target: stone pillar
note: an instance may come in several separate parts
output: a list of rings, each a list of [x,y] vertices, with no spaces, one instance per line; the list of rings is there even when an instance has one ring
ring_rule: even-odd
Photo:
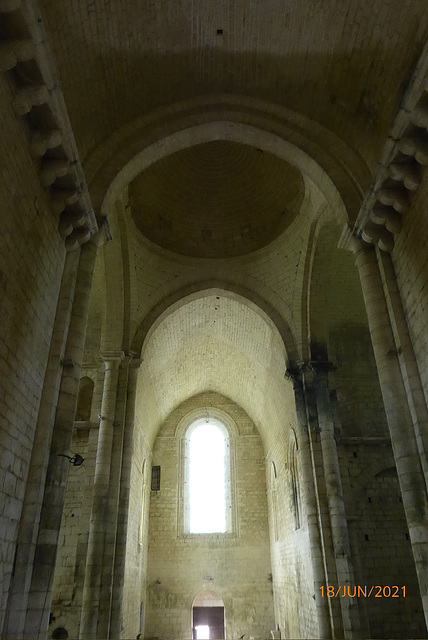
[[[103,355],[105,371],[103,392],[95,467],[92,503],[89,531],[80,630],[79,638],[98,638],[101,631],[103,637],[109,637],[109,632],[105,633],[105,627],[109,625],[109,620],[100,620],[100,609],[104,610],[102,616],[109,617],[109,606],[105,607],[100,605],[103,576],[104,549],[107,536],[115,535],[115,524],[110,516],[109,494],[113,437],[114,432],[119,365],[124,355],[122,351]]]
[[[328,506],[334,551],[336,562],[336,570],[338,583],[334,588],[341,588],[346,595],[340,595],[340,601],[344,634],[345,639],[351,639],[360,637],[361,629],[357,599],[348,596],[348,586],[352,591],[355,584],[343,494],[340,467],[338,458],[330,400],[328,381],[328,373],[332,365],[328,362],[311,362],[310,366],[315,375],[314,380],[318,418]]]
[[[35,552],[50,452],[49,445],[51,441],[62,373],[61,360],[63,360],[69,327],[79,261],[80,251],[74,251],[66,254],[50,348],[32,451],[22,513],[18,531],[14,572],[10,585],[8,603],[2,637],[19,637],[23,636]]]
[[[322,547],[325,578],[325,585],[338,585],[336,561],[334,552],[329,510],[322,453],[316,396],[313,379],[314,375],[306,363],[301,362],[299,367],[303,386],[304,397],[308,427],[311,460],[318,517],[319,534]],[[332,633],[338,637],[343,637],[343,623],[340,603],[340,599],[334,598],[327,598],[327,603]]]
[[[31,569],[31,577],[24,628],[22,638],[45,638],[48,625],[57,548],[69,466],[68,460],[57,454],[69,453],[71,443],[80,373],[85,341],[92,278],[99,237],[95,236],[81,248],[70,323],[63,359],[63,368],[52,436],[41,511],[33,562]],[[49,447],[49,442],[44,445]]]
[[[402,496],[412,547],[426,622],[428,626],[428,511],[426,486],[418,448],[395,344],[376,255],[375,248],[355,239],[353,247],[359,272],[379,378]]]
[[[386,294],[386,300],[396,347],[403,380],[413,423],[426,486],[428,488],[428,413],[423,388],[413,347],[396,279],[393,262],[390,254],[380,250],[377,255],[381,276]]]
[[[128,540],[129,501],[134,434],[134,418],[137,382],[141,359],[131,359],[128,365],[127,397],[125,411],[122,465],[121,472],[117,519],[117,529],[112,594],[110,633],[110,638],[120,638],[121,631],[123,604],[123,592],[125,581],[125,568],[126,548]]]
[[[123,447],[125,422],[124,418],[127,390],[129,364],[130,358],[125,356],[119,364],[117,383],[114,423],[110,462],[110,473],[108,493],[105,499],[107,506],[103,519],[105,535],[104,539],[103,558],[98,558],[98,562],[102,565],[101,586],[99,596],[98,620],[97,635],[101,638],[111,638],[111,613],[113,604],[112,587],[114,576],[114,569],[116,558],[116,547],[119,507],[119,499],[123,454]]]
[[[318,513],[313,468],[311,458],[307,412],[303,382],[301,372],[288,370],[287,374],[292,379],[295,398],[297,422],[299,453],[301,463],[303,492],[304,498],[304,509],[307,517],[311,558],[314,583],[314,594],[318,625],[318,637],[322,639],[332,637],[329,608],[329,601],[324,590],[324,596],[322,590],[326,588],[326,578],[323,557],[323,551],[318,522]]]

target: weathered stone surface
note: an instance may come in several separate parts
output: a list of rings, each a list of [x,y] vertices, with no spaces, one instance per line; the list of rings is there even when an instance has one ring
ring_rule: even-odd
[[[428,17],[424,3],[407,0],[337,0],[294,2],[133,2],[121,3],[0,0],[0,201],[0,489],[0,636],[33,638],[67,632],[69,637],[190,638],[192,604],[202,591],[201,602],[224,601],[227,638],[266,639],[275,628],[285,637],[425,637],[428,614],[426,485],[428,476],[428,218],[427,57]],[[193,411],[223,411],[233,418],[233,528],[226,536],[190,537],[184,533],[181,419]],[[406,586],[406,598],[359,599],[357,612],[318,591],[331,586]],[[113,378],[105,373],[102,356],[125,354]],[[326,360],[332,363],[320,398],[314,371]],[[372,259],[355,261],[347,248],[369,242]],[[161,489],[150,492],[151,466],[161,466]]]

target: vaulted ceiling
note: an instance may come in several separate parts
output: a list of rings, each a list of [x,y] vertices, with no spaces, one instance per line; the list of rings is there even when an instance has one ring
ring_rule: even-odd
[[[324,0],[235,0],[231,2],[180,0],[157,2],[150,0],[76,0],[72,2],[40,0],[42,16],[57,63],[60,79],[80,153],[83,160],[121,126],[157,108],[196,96],[214,93],[242,94],[287,107],[302,114],[331,131],[350,145],[372,166],[427,35],[426,3],[413,0]]]
[[[131,184],[129,190],[131,208],[137,226],[145,236],[160,246],[183,255],[204,258],[226,258],[250,253],[270,243],[288,227],[299,212],[304,196],[305,189],[301,173],[284,161],[274,155],[248,145],[219,140],[194,146],[172,154],[143,171]]]
[[[146,411],[151,405],[154,430],[160,418],[188,396],[209,388],[232,396],[260,424],[267,391],[273,393],[264,413],[272,417],[287,359],[308,358],[311,327],[324,337],[329,333],[325,320],[315,317],[330,294],[319,291],[338,273],[352,268],[352,257],[340,255],[336,245],[345,221],[354,222],[388,132],[428,35],[426,3],[413,0],[247,0],[195,2],[191,0],[76,0],[72,2],[40,0],[41,20],[45,27],[95,211],[109,217],[114,239],[100,252],[94,284],[87,353],[89,361],[100,348],[143,351]],[[328,313],[328,322],[346,322],[352,316],[344,303]],[[347,299],[361,301],[356,278],[343,278]],[[316,245],[324,222],[329,221],[328,240]],[[363,312],[350,321],[365,322]]]
[[[189,397],[207,390],[215,391],[233,399],[243,407],[261,429],[263,438],[267,438],[267,424],[271,429],[278,426],[279,408],[283,409],[287,399],[284,389],[284,377],[286,365],[286,352],[279,332],[266,314],[240,296],[219,290],[210,290],[197,297],[184,298],[160,319],[149,335],[142,352],[142,363],[139,382],[139,399],[137,403],[137,416],[143,421],[148,439],[153,438],[157,425],[177,406]]]

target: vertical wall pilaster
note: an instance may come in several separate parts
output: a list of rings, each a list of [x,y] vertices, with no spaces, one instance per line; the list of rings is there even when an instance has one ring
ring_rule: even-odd
[[[385,292],[387,305],[391,322],[391,326],[393,333],[403,380],[409,405],[426,486],[428,488],[428,413],[423,388],[411,339],[397,283],[391,255],[378,249],[377,257]]]
[[[328,371],[332,368],[329,362],[311,362],[310,366],[314,373],[314,380],[322,454],[324,468],[328,507],[329,512],[338,583],[337,587],[344,589],[353,588],[355,582],[350,547],[340,469],[334,432],[334,426],[331,408],[328,381]],[[346,595],[340,599],[344,633],[344,638],[359,638],[361,629],[357,599],[349,597],[347,590]]]
[[[322,542],[318,522],[318,513],[313,470],[310,448],[307,413],[304,388],[301,373],[288,371],[293,383],[293,389],[295,398],[298,434],[299,455],[301,460],[302,480],[304,500],[304,507],[308,524],[311,559],[314,582],[314,594],[316,606],[319,638],[328,638],[332,637],[328,600],[325,593],[323,598],[322,588],[326,587],[326,579],[324,566]]]
[[[338,584],[336,561],[333,544],[330,516],[328,504],[327,493],[321,443],[321,438],[313,371],[309,369],[307,363],[301,363],[301,372],[308,420],[310,447],[319,522],[319,528],[322,545],[324,566],[326,581],[325,586]],[[343,623],[340,600],[336,598],[327,598],[332,634],[336,637],[343,637]]]
[[[134,418],[137,382],[141,360],[137,359],[128,360],[128,376],[126,394],[127,398],[124,410],[124,422],[123,449],[117,517],[117,528],[112,593],[111,618],[110,629],[110,638],[120,638],[121,633],[125,576],[126,549],[128,540],[129,505],[131,482],[131,471],[134,434]]]
[[[402,496],[412,547],[426,622],[428,625],[428,511],[426,486],[418,446],[401,371],[378,264],[374,247],[365,245],[359,241],[355,241],[353,248],[360,277],[379,378]]]
[[[103,565],[106,537],[115,535],[115,524],[109,516],[110,509],[109,496],[112,450],[114,431],[119,367],[124,354],[120,351],[103,355],[105,370],[98,439],[95,467],[90,524],[89,531],[80,630],[80,638],[97,638],[101,632],[104,638],[109,636],[104,627],[108,626],[109,607],[101,606],[101,596],[103,577]],[[100,609],[104,617],[101,620]]]

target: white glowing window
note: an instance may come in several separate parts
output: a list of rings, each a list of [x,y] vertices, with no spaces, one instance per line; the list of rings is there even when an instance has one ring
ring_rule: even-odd
[[[229,439],[227,430],[218,420],[199,419],[186,432],[186,447],[185,530],[190,533],[224,533],[230,530],[230,468]]]
[[[209,626],[207,625],[199,625],[195,627],[196,633],[196,639],[199,640],[209,640]]]

